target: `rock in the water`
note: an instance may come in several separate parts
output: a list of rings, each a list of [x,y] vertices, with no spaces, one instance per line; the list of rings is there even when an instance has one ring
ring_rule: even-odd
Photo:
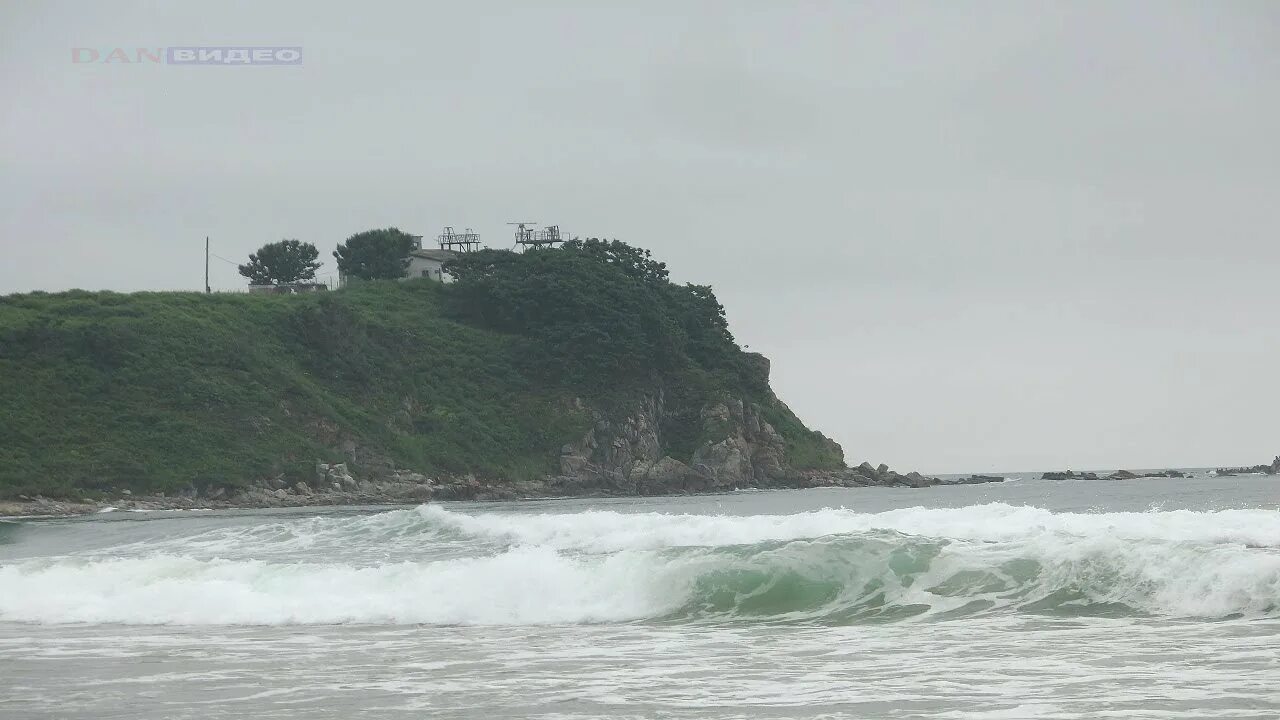
[[[928,478],[922,475],[918,472],[913,471],[906,474],[906,478],[909,486],[915,488],[927,487],[927,486],[939,483],[935,478]]]
[[[821,471],[798,474],[803,483],[801,487],[853,487],[876,486],[905,487],[919,488],[942,484],[938,478],[926,476],[914,471],[904,474],[893,471],[883,464],[876,467],[867,462],[863,462],[856,467],[832,471]]]
[[[1006,478],[1000,476],[982,475],[976,474],[965,478],[961,478],[951,481],[946,484],[978,484],[998,482],[1003,482]]]
[[[1120,470],[1106,477],[1110,480],[1122,480],[1140,478],[1157,478],[1161,477],[1172,478],[1182,478],[1187,476],[1181,471],[1169,469],[1160,471],[1153,470],[1136,472],[1127,470]]]
[[[1086,480],[1095,480],[1099,479],[1096,473],[1090,472],[1078,473],[1069,470],[1067,471],[1053,471],[1044,473],[1041,479],[1050,480],[1073,480],[1077,479]]]

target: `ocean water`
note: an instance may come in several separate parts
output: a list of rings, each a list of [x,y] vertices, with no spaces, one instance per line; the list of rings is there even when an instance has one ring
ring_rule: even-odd
[[[736,493],[697,497],[221,512],[106,513],[84,518],[0,522],[0,718],[948,718],[1280,718],[1280,479],[1253,476],[1218,478],[1201,474],[1193,478],[1054,482],[1023,477],[1003,484],[915,489],[870,488]]]

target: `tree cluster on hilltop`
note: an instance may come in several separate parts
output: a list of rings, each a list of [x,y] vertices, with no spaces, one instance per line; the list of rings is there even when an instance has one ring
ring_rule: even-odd
[[[402,278],[409,261],[409,254],[417,245],[415,237],[395,227],[365,231],[354,234],[338,245],[333,254],[339,270],[345,277],[366,280],[388,280]],[[287,239],[264,245],[249,256],[249,262],[238,266],[239,274],[247,278],[252,285],[284,285],[314,279],[321,263],[317,261],[319,253],[315,245],[294,239]]]
[[[279,285],[314,279],[321,263],[317,261],[318,251],[314,245],[294,239],[287,239],[264,245],[255,253],[249,255],[249,263],[237,266],[239,274],[246,277],[252,285]]]
[[[618,241],[592,238],[567,242],[561,248],[530,251],[483,250],[464,254],[444,265],[456,280],[449,290],[451,312],[459,319],[499,331],[519,335],[535,341],[526,360],[544,376],[552,376],[571,382],[614,384],[629,378],[648,378],[691,369],[731,377],[739,386],[742,354],[728,328],[725,311],[709,286],[671,283],[665,264],[654,260],[650,251]]]
[[[365,231],[352,235],[343,243],[339,244],[333,254],[337,262],[339,270],[345,277],[366,280],[389,280],[402,278],[409,263],[409,256],[417,244],[415,237],[395,227]]]
[[[570,240],[559,248],[519,252],[489,249],[463,254],[447,262],[446,270],[456,281],[446,291],[452,316],[460,321],[528,339],[520,365],[547,381],[599,388],[646,382],[691,370],[705,375],[705,382],[751,392],[762,391],[767,382],[739,349],[730,333],[724,309],[709,286],[671,283],[666,264],[653,259],[651,252],[616,240],[589,238]],[[344,277],[369,281],[402,279],[417,238],[393,227],[358,232],[339,245],[333,254]],[[265,245],[239,270],[255,284],[282,284],[313,278],[317,267],[315,246],[294,239]]]

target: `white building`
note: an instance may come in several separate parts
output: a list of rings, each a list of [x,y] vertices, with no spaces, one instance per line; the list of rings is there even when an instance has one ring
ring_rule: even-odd
[[[406,279],[413,278],[426,278],[441,282],[452,282],[453,278],[441,268],[445,261],[457,257],[457,251],[438,249],[414,249],[409,256],[409,263],[406,270]]]
[[[457,257],[459,253],[453,250],[439,249],[422,249],[422,235],[411,235],[414,241],[415,247],[409,252],[408,260],[403,279],[424,278],[447,283],[453,281],[453,277],[444,271],[442,267],[445,261]],[[345,286],[349,279],[339,271],[339,286]]]

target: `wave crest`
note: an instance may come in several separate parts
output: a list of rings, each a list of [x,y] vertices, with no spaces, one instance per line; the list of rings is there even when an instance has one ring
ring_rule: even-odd
[[[872,514],[844,510],[752,517],[612,513],[468,515],[433,506],[352,518],[316,518],[210,531],[153,545],[150,553],[47,558],[0,565],[0,619],[32,622],[114,622],[148,624],[535,624],[621,622],[717,623],[752,622],[852,623],[953,618],[977,614],[1028,612],[1073,615],[1145,614],[1183,617],[1276,616],[1280,609],[1280,512],[1257,510],[1091,514],[1053,513],[1035,508],[990,505],[950,509],[911,509]],[[230,545],[234,537],[239,551],[221,558],[207,553]],[[344,547],[353,554],[319,555],[313,549]],[[420,551],[442,545],[453,550],[425,558]],[[403,548],[403,558],[386,548]]]

